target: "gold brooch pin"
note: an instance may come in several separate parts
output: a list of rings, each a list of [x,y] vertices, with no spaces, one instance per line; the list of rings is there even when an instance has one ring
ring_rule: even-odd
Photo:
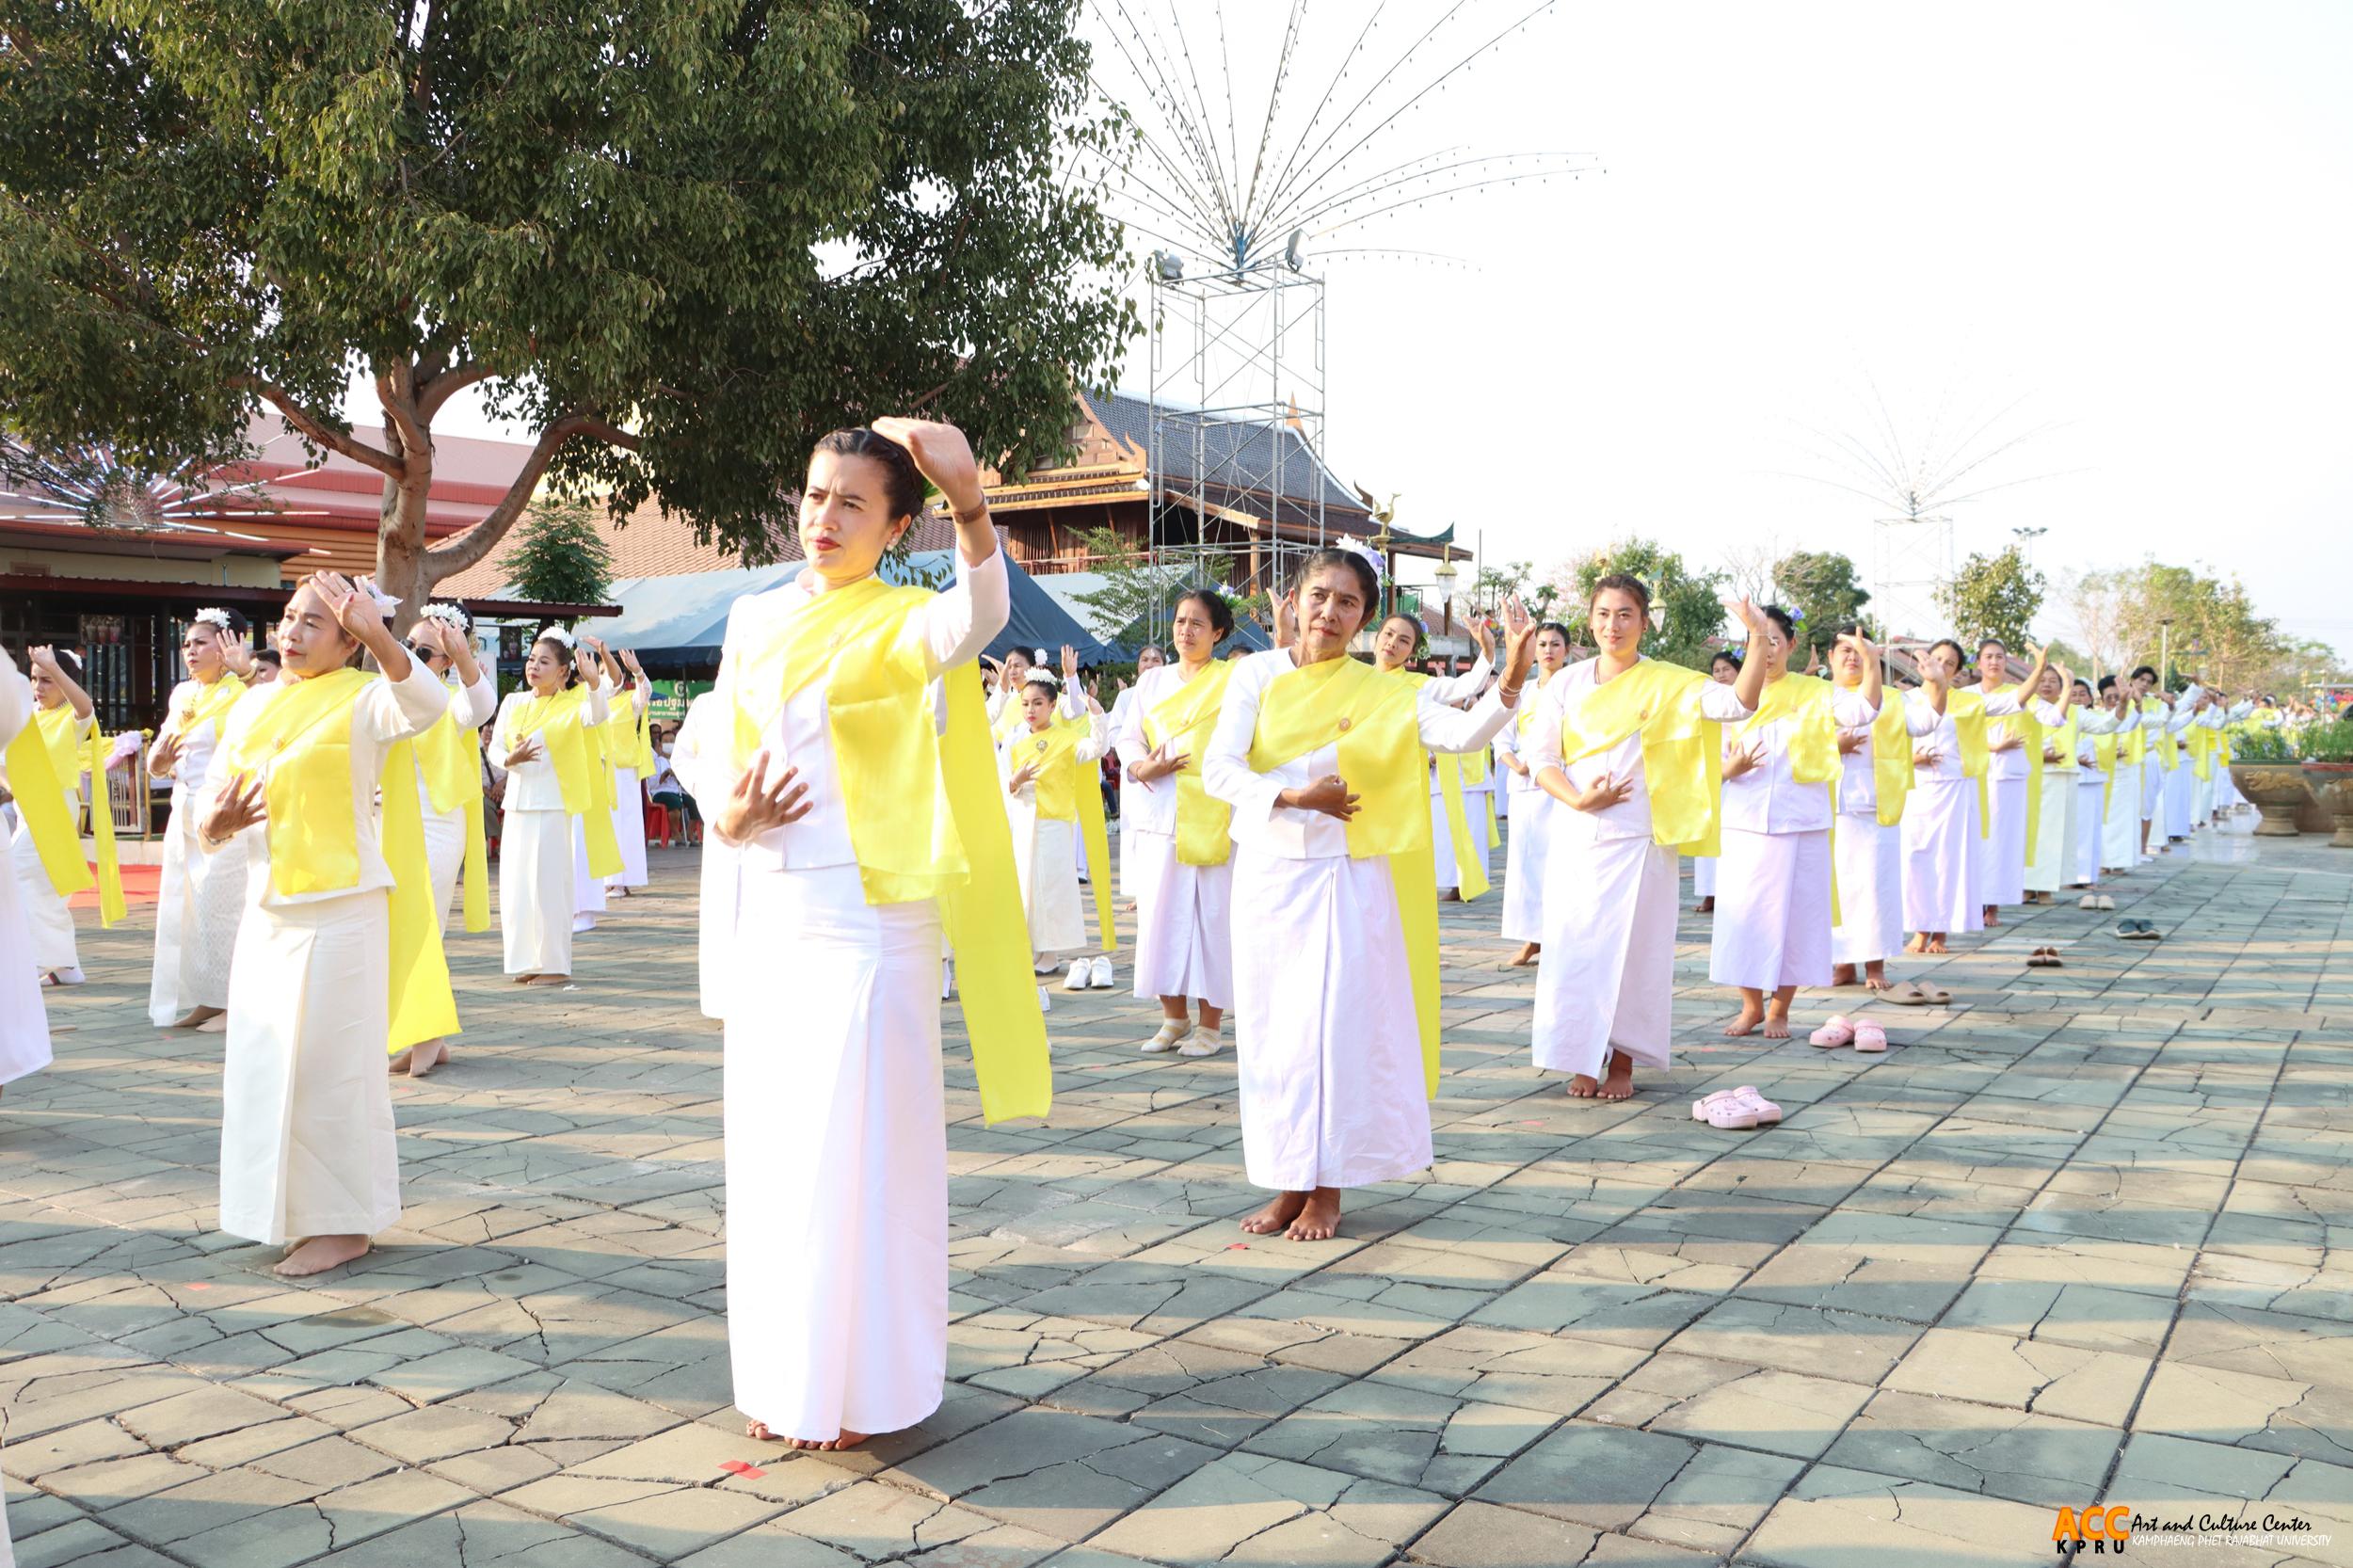
[[[1344,734],[1351,728],[1352,721],[1349,717],[1343,716],[1337,722],[1337,729]]]

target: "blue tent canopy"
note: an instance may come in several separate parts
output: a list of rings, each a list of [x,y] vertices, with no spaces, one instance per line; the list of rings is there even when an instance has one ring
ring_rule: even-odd
[[[672,576],[616,580],[606,597],[623,606],[623,615],[598,632],[612,647],[632,648],[647,664],[666,668],[716,667],[730,607],[735,600],[792,582],[807,563],[790,562],[764,567]],[[1008,556],[1006,560],[1012,609],[1007,626],[986,646],[992,659],[1014,648],[1058,649],[1071,645],[1083,666],[1103,664],[1117,657],[1066,612]],[[940,586],[953,580],[953,566],[949,550],[917,552],[900,560],[887,560],[882,573],[889,581]]]

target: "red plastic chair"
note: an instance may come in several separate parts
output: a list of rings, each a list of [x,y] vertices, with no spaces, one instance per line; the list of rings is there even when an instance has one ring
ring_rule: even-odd
[[[648,803],[644,815],[647,842],[650,845],[658,842],[664,848],[670,847],[671,823],[667,807]]]

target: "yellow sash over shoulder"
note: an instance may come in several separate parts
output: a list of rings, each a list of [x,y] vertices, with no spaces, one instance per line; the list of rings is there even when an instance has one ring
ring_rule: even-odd
[[[1079,744],[1093,733],[1091,725],[1050,723],[1044,731],[1020,730],[1004,743],[1008,759],[1016,765],[1032,764],[1034,774],[1036,814],[1041,818],[1073,823],[1081,835],[1090,870],[1090,888],[1097,914],[1100,947],[1107,953],[1116,948],[1112,893],[1112,878],[1097,764],[1081,762],[1076,754]]]
[[[487,867],[487,841],[481,781],[481,743],[478,731],[458,726],[455,711],[456,690],[452,688],[453,707],[414,741],[417,764],[433,808],[438,813],[464,809],[465,840],[462,872],[464,930],[472,934],[489,929],[489,915]]]
[[[1824,784],[1832,790],[1832,840],[1834,844],[1836,829],[1835,788],[1843,774],[1832,704],[1836,688],[1822,678],[1786,673],[1762,689],[1756,710],[1738,728],[1743,737],[1768,724],[1786,719],[1794,724],[1789,747],[1792,781],[1802,784]],[[1831,883],[1832,925],[1843,925],[1843,914],[1838,893],[1833,855]]]
[[[1720,850],[1721,726],[1704,715],[1699,700],[1708,678],[1698,672],[1646,658],[1609,680],[1598,684],[1563,712],[1562,760],[1571,763],[1608,750],[1639,733],[1656,843],[1692,856],[1716,856]]]
[[[85,735],[76,737],[77,724],[70,705],[62,704],[56,708],[40,710],[35,715],[61,791],[69,804],[79,797],[81,775],[89,776],[91,832],[95,850],[102,925],[109,928],[127,914],[107,786],[105,739],[93,718]],[[74,808],[68,804],[67,824],[73,825]]]
[[[172,713],[170,727],[183,740],[208,721],[221,721],[248,689],[245,680],[232,674],[223,674]]]
[[[1991,756],[1983,693],[1977,691],[1947,689],[1945,713],[1953,720],[1960,747],[1964,778],[1975,780],[1979,808],[1980,838],[1990,837],[1990,809],[1988,781]]]
[[[61,778],[39,713],[35,722],[26,724],[0,756],[0,771],[5,771],[17,808],[53,889],[63,899],[92,887],[95,878],[82,852],[78,828],[63,799],[78,771]]]
[[[1469,818],[1466,796],[1466,758],[1459,754],[1436,754],[1427,765],[1439,788],[1457,871],[1459,896],[1466,903],[1490,892],[1492,885],[1484,870],[1484,856],[1480,854]],[[1432,678],[1427,673],[1402,670],[1391,673],[1413,689],[1417,700]],[[1434,887],[1434,844],[1433,876]]]
[[[1417,720],[1418,692],[1413,684],[1345,656],[1279,674],[1264,691],[1248,761],[1255,772],[1268,772],[1326,747],[1337,747],[1338,773],[1359,800],[1359,809],[1345,826],[1351,858],[1386,857],[1398,905],[1423,1049],[1427,1093],[1435,1096],[1439,1061],[1439,954],[1433,854],[1427,800],[1428,776]]]
[[[2108,816],[2113,803],[2116,763],[2119,750],[2119,736],[2112,731],[2104,733],[2095,733],[2092,738],[2097,766],[2105,776],[2103,791],[2103,821]]]
[[[2168,726],[2171,710],[2158,697],[2152,696],[2142,700],[2143,728],[2151,728],[2152,739],[2148,749],[2156,756],[2160,769],[2166,772],[2173,771],[2179,763],[2179,739]]]
[[[356,888],[361,872],[351,761],[351,710],[376,675],[344,669],[289,682],[286,689],[222,736],[230,778],[264,776],[271,888],[281,897]],[[394,881],[388,894],[390,967],[388,1054],[460,1032],[431,892],[412,741],[389,745],[376,784],[381,799],[380,850]]]
[[[1899,825],[1904,807],[1916,776],[1913,744],[1905,715],[1905,703],[1901,694],[1889,690],[1883,691],[1881,712],[1871,728],[1875,792],[1877,796],[1877,820],[1881,826],[1893,827]]]
[[[1208,793],[1201,778],[1201,763],[1217,723],[1234,667],[1231,662],[1213,660],[1142,717],[1145,735],[1156,749],[1167,749],[1189,758],[1186,767],[1174,776],[1176,791],[1176,853],[1179,863],[1199,866],[1225,864],[1231,856],[1231,808]]]
[[[958,961],[958,987],[986,1121],[1047,1114],[1052,1095],[1048,1047],[980,676],[972,663],[943,672],[948,725],[941,734],[930,705],[928,665],[915,612],[933,596],[926,588],[894,587],[872,578],[816,594],[792,615],[732,650],[720,668],[712,696],[731,720],[730,756],[742,770],[790,697],[822,679],[842,802],[868,904],[937,900]]]

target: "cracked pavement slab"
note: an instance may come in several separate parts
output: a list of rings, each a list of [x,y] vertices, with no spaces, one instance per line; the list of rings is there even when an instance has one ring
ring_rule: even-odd
[[[2121,888],[2170,939],[2135,948],[2071,907],[2025,912],[1915,972],[1966,1004],[1887,1018],[1895,1048],[1877,1060],[1717,1033],[1726,998],[1705,982],[1708,921],[1686,915],[1677,937],[1677,1065],[1624,1106],[1574,1101],[1526,1063],[1531,977],[1503,971],[1491,899],[1442,911],[1448,1031],[1429,1173],[1354,1194],[1338,1241],[1247,1237],[1232,1060],[1144,1057],[1131,997],[1056,994],[1054,1116],[984,1128],[957,1011],[943,1015],[952,1181],[950,1385],[921,1427],[833,1455],[750,1442],[731,1403],[725,1313],[718,1034],[695,1007],[693,856],[656,851],[654,887],[585,936],[578,990],[523,997],[500,982],[495,939],[452,938],[466,1032],[442,1073],[394,1086],[407,1212],[367,1260],[317,1281],[274,1279],[269,1250],[215,1233],[218,1057],[143,1020],[152,915],[82,934],[89,984],[52,995],[59,1060],[0,1104],[0,1460],[23,1562],[115,1568],[610,1568],[673,1560],[698,1568],[1135,1568],[1193,1563],[1700,1568],[1709,1564],[2008,1564],[2046,1552],[2053,1506],[2095,1500],[2291,1511],[2338,1536],[2306,1561],[2353,1558],[2353,880],[2316,844],[2236,838],[2134,874]],[[1788,1111],[1781,1128],[1728,1136],[1688,1118],[1693,1096],[1747,1081]],[[2025,949],[2057,943],[2067,970],[2023,970]],[[1800,1021],[1853,1003],[1806,995]]]

